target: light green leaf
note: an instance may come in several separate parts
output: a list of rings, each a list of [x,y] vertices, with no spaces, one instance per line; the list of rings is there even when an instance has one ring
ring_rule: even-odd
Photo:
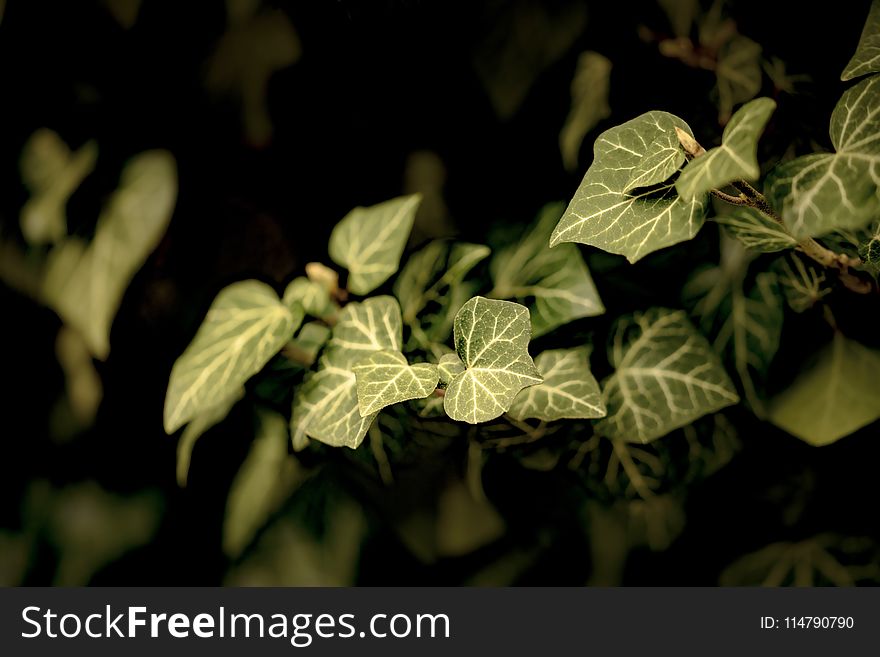
[[[304,480],[306,474],[296,460],[288,456],[287,445],[288,434],[286,419],[277,412],[261,411],[259,415],[258,432],[242,465],[233,481],[228,497],[223,527],[223,551],[232,558],[238,557],[253,539],[257,532],[298,484]]]
[[[880,267],[880,220],[871,225],[871,229],[865,239],[860,242],[858,246],[858,250],[859,256],[866,265],[876,270]]]
[[[291,341],[290,347],[297,349],[304,358],[302,362],[309,362],[313,363],[316,359],[318,354],[330,337],[331,331],[327,326],[318,322],[308,322],[303,325],[295,339]]]
[[[387,296],[369,298],[361,303],[349,303],[342,311],[320,362],[318,371],[308,377],[300,388],[295,392],[291,423],[292,438],[294,449],[304,449],[308,436],[332,446],[344,446],[355,448],[361,443],[376,414],[365,417],[360,416],[356,376],[352,369],[355,364],[376,352],[385,350],[400,351],[402,328],[399,306],[394,298]]]
[[[362,417],[367,417],[390,405],[412,399],[422,399],[428,396],[436,389],[439,379],[438,365],[428,363],[417,363],[410,366],[402,352],[389,350],[374,353],[358,362],[353,369],[356,377],[359,411]]]
[[[721,47],[716,68],[719,114],[719,123],[723,125],[730,120],[733,109],[736,105],[753,99],[760,91],[762,83],[761,55],[763,50],[759,44],[745,36],[737,35]]]
[[[711,267],[697,273],[686,283],[683,293],[686,304],[693,307],[693,313],[698,317],[704,333],[712,336],[714,350],[736,370],[745,397],[753,411],[761,418],[764,414],[763,381],[779,346],[783,320],[783,298],[776,275],[768,272],[759,273],[750,287],[745,284],[749,264],[754,254],[748,252],[736,241],[726,237],[721,244],[721,263],[716,267]]]
[[[307,314],[319,318],[331,317],[337,312],[338,308],[324,286],[305,277],[296,277],[286,288],[283,295],[283,303],[290,308],[295,303],[299,303]]]
[[[201,413],[225,401],[251,377],[262,369],[292,336],[302,321],[304,313],[295,306],[293,311],[287,308],[269,286],[255,279],[235,283],[225,288],[217,295],[193,340],[172,368],[165,404],[164,422],[166,432],[171,433]]]
[[[542,379],[527,349],[530,338],[530,325],[528,309],[516,303],[474,297],[464,305],[455,317],[454,336],[457,353],[466,367],[465,371],[453,377],[449,383],[444,398],[444,407],[450,418],[474,424],[495,419],[508,410],[517,394],[522,388],[540,383]]]
[[[594,246],[609,252],[625,255],[630,262],[635,262],[651,252],[692,238],[703,224],[707,203],[706,197],[687,202],[678,197],[674,188],[674,181],[669,179],[683,163],[685,157],[675,132],[676,126],[691,135],[686,124],[675,116],[662,112],[649,112],[620,126],[607,130],[597,139],[594,149],[594,160],[566,211],[553,233],[550,243],[552,247],[564,242],[577,242]]]
[[[589,360],[589,349],[585,347],[580,348],[547,350],[537,356],[535,363],[543,379],[543,383],[525,388],[519,392],[508,412],[514,418],[518,420],[534,418],[546,421],[552,421],[567,418],[601,418],[607,413],[598,384],[590,371]]]
[[[333,261],[349,270],[348,289],[355,294],[366,295],[383,283],[398,270],[400,259],[407,242],[421,199],[420,193],[408,196],[400,197],[369,207],[356,207],[339,222],[332,232],[329,244],[329,253]]]
[[[597,52],[585,51],[579,56],[574,77],[571,84],[571,108],[559,136],[559,141],[564,167],[571,172],[577,168],[579,151],[585,135],[603,119],[610,115],[610,108],[608,103],[611,61]]]
[[[877,384],[877,374],[880,370],[880,351],[866,347],[836,332],[831,344],[821,351],[816,361],[772,402],[769,418],[774,424],[812,445],[819,446],[831,444],[880,418],[880,389]]]
[[[841,75],[841,81],[847,81],[866,74],[880,72],[880,2],[874,0],[872,4],[855,53]]]
[[[618,320],[609,354],[610,361],[616,372],[603,383],[603,395],[609,415],[596,424],[596,431],[609,438],[635,442],[648,443],[707,414],[738,402],[738,396],[718,357],[708,342],[689,322],[684,312],[656,308]]]
[[[777,261],[775,268],[778,274],[778,279],[785,298],[790,308],[796,312],[801,313],[813,307],[832,291],[823,271],[806,263],[799,257],[793,254],[787,258]]]
[[[568,243],[551,250],[547,245],[554,228],[564,208],[563,204],[552,204],[543,208],[536,222],[525,234],[518,243],[496,254],[491,263],[490,271],[495,288],[490,296],[500,298],[515,298],[521,302],[532,300],[529,305],[533,337],[537,337],[575,319],[603,314],[604,308],[586,265],[577,247]]]
[[[47,303],[54,308],[65,322],[80,332],[94,355],[103,361],[110,352],[109,337],[111,325],[126,289],[134,275],[160,241],[171,218],[177,193],[176,167],[172,156],[164,151],[152,151],[135,156],[124,168],[119,186],[98,218],[95,237],[85,250],[69,251],[61,258],[50,258],[42,290]],[[61,265],[63,272],[52,270]]]
[[[456,353],[444,354],[440,359],[438,365],[440,384],[444,386],[448,386],[452,379],[465,371],[465,365]]]
[[[177,463],[176,472],[178,485],[186,488],[192,455],[195,445],[199,438],[210,429],[224,420],[234,406],[245,394],[244,388],[239,388],[226,399],[196,415],[185,427],[178,441],[177,452]]]
[[[688,200],[705,195],[714,189],[720,189],[737,180],[756,180],[761,173],[757,157],[757,148],[758,140],[777,103],[768,98],[758,98],[742,106],[733,116],[723,131],[722,144],[695,158],[686,165],[676,182],[676,190],[682,198]]]
[[[716,222],[724,226],[727,233],[734,237],[744,246],[750,250],[768,253],[781,251],[795,248],[798,243],[796,239],[786,231],[784,227],[775,220],[753,208],[743,207],[736,207],[728,209],[725,214],[714,218]]]
[[[836,152],[828,154],[812,154],[784,163],[772,171],[765,184],[768,196],[791,232],[797,239],[824,235],[836,229],[857,229],[866,225],[880,213],[880,101],[880,76],[872,76],[855,85],[844,93],[831,115],[830,136]]]
[[[67,233],[66,204],[83,179],[93,171],[97,157],[97,145],[90,141],[73,153],[55,132],[44,128],[35,132],[24,146],[21,159],[22,176],[32,195],[22,209],[20,220],[22,233],[26,241],[32,245],[52,244],[64,238]]]
[[[462,283],[466,275],[480,262],[490,254],[490,249],[483,245],[435,240],[411,256],[395,281],[394,292],[400,302],[404,324],[408,324],[423,342],[443,342],[448,338],[455,314],[470,295],[470,287]],[[431,310],[425,310],[430,303]]]

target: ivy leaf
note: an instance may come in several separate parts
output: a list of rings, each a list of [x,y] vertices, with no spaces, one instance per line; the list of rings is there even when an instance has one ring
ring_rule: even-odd
[[[356,377],[359,411],[362,417],[366,417],[388,406],[403,401],[428,397],[436,388],[439,380],[438,366],[430,363],[417,363],[410,366],[402,352],[386,350],[375,353],[358,362],[353,369]]]
[[[586,265],[577,247],[568,243],[548,250],[547,243],[564,208],[563,204],[550,204],[542,210],[536,222],[525,234],[518,243],[498,253],[491,262],[490,270],[495,288],[490,296],[500,298],[516,298],[520,303],[533,298],[529,306],[532,324],[532,336],[537,337],[573,320],[603,314],[604,308]]]
[[[109,338],[110,328],[127,286],[159,242],[171,218],[177,194],[176,166],[173,157],[165,151],[153,151],[137,155],[126,165],[122,173],[119,186],[98,218],[95,236],[86,248],[67,249],[64,241],[54,250],[65,250],[62,257],[50,257],[43,286],[44,297],[65,322],[79,331],[95,357],[102,360],[108,356],[110,349]]]
[[[228,498],[223,526],[223,551],[234,559],[241,554],[264,524],[296,486],[304,480],[305,473],[295,460],[288,455],[287,444],[288,436],[286,419],[278,413],[264,410],[259,413],[257,434],[246,457],[232,483]]]
[[[283,294],[283,303],[289,307],[297,302],[307,314],[314,317],[323,318],[333,316],[338,309],[326,288],[322,285],[305,277],[297,277],[287,286]]]
[[[400,197],[369,207],[356,207],[339,222],[332,232],[329,244],[329,253],[333,261],[349,270],[348,289],[355,294],[366,295],[383,283],[398,270],[400,259],[408,239],[421,198],[420,193],[408,196]]]
[[[194,416],[184,429],[179,439],[177,449],[177,463],[176,470],[177,482],[180,487],[186,487],[192,455],[196,442],[210,429],[224,420],[235,405],[245,395],[245,389],[242,387],[233,392],[228,398]]]
[[[463,284],[464,277],[480,262],[490,254],[490,249],[485,245],[437,240],[430,243],[410,257],[395,282],[394,293],[400,301],[403,319],[424,342],[443,342],[448,338],[454,316],[470,295],[469,286]]]
[[[675,132],[676,126],[691,135],[686,124],[675,116],[662,112],[649,112],[620,126],[606,130],[595,142],[593,162],[551,238],[550,247],[566,242],[577,242],[594,246],[609,252],[625,255],[630,262],[635,262],[651,252],[692,238],[702,226],[707,206],[707,198],[698,198],[688,202],[677,196],[673,181],[668,180],[683,163],[685,157]]]
[[[831,115],[830,136],[836,152],[828,154],[811,154],[782,164],[772,171],[765,184],[770,201],[780,213],[790,232],[798,239],[827,234],[836,229],[857,229],[866,225],[880,213],[880,194],[878,190],[880,158],[880,76],[871,76],[846,91]]]
[[[513,418],[520,420],[534,418],[546,421],[552,421],[567,418],[601,418],[607,413],[599,386],[590,371],[589,360],[589,349],[585,347],[580,348],[547,350],[537,356],[535,363],[543,379],[543,383],[525,388],[519,392],[508,412]]]
[[[865,264],[874,270],[880,269],[880,221],[874,223],[868,236],[858,244],[858,254]]]
[[[759,177],[760,169],[757,157],[757,148],[758,140],[776,106],[775,102],[768,98],[758,98],[741,107],[733,116],[723,131],[722,144],[695,158],[686,165],[676,182],[676,190],[682,198],[688,200],[705,195],[714,189],[720,189],[737,180],[753,180]]]
[[[571,108],[559,136],[559,143],[564,166],[570,171],[577,169],[579,152],[585,135],[601,121],[610,115],[610,108],[608,103],[611,61],[597,52],[585,51],[579,56],[574,77],[571,84]]]
[[[737,239],[742,245],[751,250],[765,253],[782,251],[795,248],[799,242],[780,225],[777,221],[753,208],[742,207],[728,209],[726,214],[714,218],[713,220],[725,227],[727,233]]]
[[[465,371],[465,365],[456,353],[449,353],[442,356],[439,361],[438,366],[439,380],[441,385],[446,386],[450,383],[453,378],[461,374]]]
[[[866,347],[836,332],[830,345],[821,351],[815,363],[772,401],[769,418],[775,425],[814,446],[831,444],[880,418],[880,392],[877,385],[877,373],[880,369],[880,351]]]
[[[245,382],[262,369],[293,335],[303,319],[303,312],[297,305],[290,309],[284,305],[270,286],[255,280],[236,282],[223,289],[216,297],[191,343],[173,365],[165,401],[164,422],[166,432],[171,433],[200,414],[230,398]]]
[[[291,422],[293,449],[305,448],[308,436],[332,446],[346,446],[353,449],[360,445],[376,413],[364,417],[360,415],[356,376],[352,369],[355,364],[376,352],[385,350],[400,351],[402,328],[399,306],[394,298],[387,296],[369,298],[361,303],[349,303],[342,311],[320,362],[318,371],[308,377],[295,393]]]
[[[813,307],[833,290],[827,282],[824,272],[815,267],[807,264],[798,256],[792,255],[789,257],[778,261],[775,267],[783,294],[790,308],[799,314]]]
[[[65,237],[67,233],[66,204],[73,193],[94,168],[97,157],[97,145],[93,142],[88,142],[75,152],[71,151],[56,132],[46,129],[40,129],[33,134],[25,145],[21,158],[22,177],[32,195],[22,208],[20,222],[22,234],[29,245],[40,245],[56,243]]]
[[[331,332],[330,328],[323,324],[318,322],[308,322],[303,325],[295,339],[291,341],[291,345],[297,349],[309,360],[313,363],[324,344],[329,340]]]
[[[655,308],[618,321],[608,357],[616,372],[604,382],[602,390],[609,416],[597,423],[595,431],[611,439],[648,443],[709,413],[739,402],[737,394],[719,359],[708,342],[689,322],[684,312]]]
[[[841,75],[841,81],[847,81],[871,73],[880,73],[880,3],[875,0],[872,4],[855,53]]]
[[[454,319],[454,335],[456,350],[466,369],[450,380],[444,398],[444,407],[450,418],[474,424],[495,419],[508,410],[521,388],[540,383],[542,379],[527,349],[530,335],[529,311],[517,303],[474,297],[464,305]]]
[[[745,36],[737,35],[726,43],[720,50],[716,68],[719,114],[719,123],[723,125],[729,121],[734,106],[752,99],[760,92],[762,81],[761,59],[762,49],[759,44]]]
[[[765,411],[762,384],[772,361],[779,347],[783,321],[783,298],[776,275],[769,272],[759,273],[750,287],[746,287],[745,281],[750,261],[755,256],[747,251],[738,243],[728,238],[721,243],[721,264],[696,273],[687,283],[683,291],[686,304],[693,307],[694,314],[700,318],[700,325],[704,332],[712,336],[714,350],[737,371],[746,400],[757,416],[763,417]]]

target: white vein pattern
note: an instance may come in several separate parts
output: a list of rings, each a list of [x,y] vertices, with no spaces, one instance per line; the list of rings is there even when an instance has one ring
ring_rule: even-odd
[[[359,411],[362,417],[366,417],[390,405],[412,399],[422,399],[428,396],[436,389],[439,379],[438,365],[429,363],[418,363],[410,365],[401,352],[387,350],[377,352],[358,362],[353,369],[356,377]]]
[[[605,381],[602,392],[609,415],[596,424],[597,433],[613,439],[647,443],[693,421],[702,416],[738,402],[738,396],[717,355],[708,342],[690,323],[684,312],[656,308],[620,320],[615,330],[609,356],[616,372]]]
[[[811,236],[820,236],[841,228],[858,229],[869,223],[880,211],[880,76],[875,75],[865,79],[845,92],[832,113],[830,133],[836,153],[806,155],[781,165],[769,175],[766,185],[768,196],[793,235],[800,239]]]
[[[400,259],[409,236],[417,210],[421,202],[421,194],[416,194],[389,200],[373,206],[355,208],[340,221],[332,232],[329,244],[329,253],[334,262],[347,268],[349,272],[347,288],[355,294],[364,295],[374,290],[398,270]]]
[[[689,200],[706,194],[715,189],[720,189],[737,180],[755,180],[761,174],[757,156],[757,148],[758,140],[776,106],[775,102],[768,98],[758,98],[741,107],[733,116],[723,132],[722,144],[695,158],[686,165],[676,182],[676,190],[682,198]]]
[[[652,252],[692,238],[703,224],[707,206],[707,196],[685,201],[676,194],[673,177],[684,160],[684,154],[675,132],[676,127],[692,134],[686,123],[673,115],[662,112],[650,112],[619,126],[608,130],[597,139],[594,150],[594,160],[550,239],[551,247],[564,242],[578,242],[623,255],[632,263]]]
[[[235,283],[225,288],[217,295],[195,337],[173,366],[166,396],[164,417],[165,429],[169,434],[202,412],[222,403],[237,391],[248,379],[261,370],[291,337],[303,318],[302,310],[296,307],[292,310],[285,306],[271,287],[259,281],[249,280]]]
[[[508,412],[514,419],[521,420],[533,418],[548,421],[563,419],[588,418],[600,418],[607,414],[601,391],[597,382],[590,371],[589,360],[589,349],[585,347],[569,349],[546,350],[537,356],[535,363],[544,380],[541,384],[528,387],[519,392]]]
[[[755,209],[746,207],[736,207],[727,209],[726,214],[715,217],[714,221],[724,226],[727,232],[734,237],[748,249],[763,252],[776,252],[797,247],[797,240],[790,234],[778,222]]]
[[[474,297],[461,308],[454,320],[454,337],[457,352],[466,369],[449,382],[444,398],[444,407],[450,418],[474,424],[495,419],[508,410],[516,395],[522,388],[540,383],[542,379],[527,349],[530,338],[530,322],[528,309],[516,303]]]
[[[880,72],[880,1],[874,0],[872,4],[855,53],[841,75],[841,80],[846,81],[865,75]]]

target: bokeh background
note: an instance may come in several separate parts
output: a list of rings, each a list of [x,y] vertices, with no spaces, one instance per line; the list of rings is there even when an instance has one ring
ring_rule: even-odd
[[[227,490],[254,434],[251,416],[239,408],[198,442],[185,489],[175,481],[176,439],[162,431],[163,400],[171,365],[189,342],[216,292],[230,282],[254,276],[280,288],[311,261],[325,260],[328,233],[347,210],[417,190],[426,195],[412,243],[450,234],[481,243],[491,231],[525,226],[546,202],[569,199],[590,161],[592,141],[601,130],[654,108],[682,115],[705,144],[716,143],[730,109],[718,88],[718,49],[699,44],[708,20],[720,44],[743,36],[758,46],[759,92],[776,98],[785,121],[772,122],[761,149],[776,156],[828,147],[827,119],[842,90],[839,74],[855,47],[869,3],[730,2],[515,0],[291,0],[194,3],[130,0],[58,2],[8,0],[0,24],[2,123],[0,130],[0,275],[3,341],[0,434],[0,584],[578,584],[582,583],[704,585],[763,582],[764,562],[835,557],[815,583],[869,583],[879,578],[876,474],[880,448],[876,425],[822,450],[742,418],[732,460],[710,477],[694,482],[674,509],[600,507],[573,500],[562,476],[512,467],[501,455],[483,468],[483,487],[494,509],[471,508],[464,483],[446,488],[437,527],[446,538],[429,548],[385,520],[401,490],[383,490],[352,475],[346,455],[338,455],[258,548],[233,561],[220,549]],[[18,219],[30,194],[22,179],[22,154],[35,131],[50,128],[74,151],[94,139],[98,160],[65,205],[69,232],[87,238],[126,161],[145,150],[166,149],[177,161],[179,196],[167,232],[128,287],[113,323],[109,358],[87,361],[78,380],[76,356],[58,361],[59,317],[29,292],[28,274],[46,249],[27,245]],[[614,312],[651,304],[680,305],[681,284],[696,262],[712,253],[714,236],[704,232],[681,262],[653,258],[625,276],[619,263],[591,254],[590,264],[606,305]],[[572,109],[572,83],[584,52],[598,53],[610,63],[607,104],[563,158],[559,135]],[[759,556],[731,575],[728,566],[755,551]],[[812,336],[785,336],[809,344]],[[666,278],[647,275],[660,266]]]

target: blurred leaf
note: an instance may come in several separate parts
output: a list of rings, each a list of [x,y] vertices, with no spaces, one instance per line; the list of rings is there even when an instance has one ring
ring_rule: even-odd
[[[880,72],[880,2],[874,0],[872,4],[855,53],[840,76],[842,81],[847,81],[866,74]]]
[[[744,105],[735,113],[725,128],[722,137],[722,144],[695,158],[686,165],[676,182],[676,190],[683,199],[690,200],[704,195],[715,189],[721,189],[738,180],[756,180],[760,174],[760,167],[757,158],[757,149],[758,141],[770,116],[776,107],[776,102],[768,98],[758,98]]]
[[[523,303],[528,299],[535,299],[529,306],[533,337],[537,337],[573,320],[603,314],[604,308],[586,265],[577,247],[566,243],[550,250],[548,243],[563,209],[562,204],[552,204],[544,207],[537,220],[516,244],[497,253],[492,259],[490,270],[495,287],[489,296],[500,298],[514,298]]]
[[[603,383],[603,395],[609,415],[596,424],[596,431],[605,437],[632,442],[648,443],[707,414],[738,402],[738,396],[718,357],[704,337],[691,325],[684,312],[656,308],[620,319],[616,325],[608,357],[616,372]]]
[[[440,493],[438,501],[436,528],[437,555],[443,557],[459,557],[470,553],[500,538],[505,530],[505,522],[498,512],[485,498],[475,498],[464,481],[455,477]]]
[[[811,265],[807,264],[799,256],[792,255],[776,262],[776,269],[781,287],[789,307],[797,313],[801,313],[811,308],[832,291],[830,286],[827,282],[824,272]]]
[[[172,156],[164,151],[152,151],[135,156],[124,168],[119,186],[98,219],[95,237],[85,249],[80,242],[64,241],[50,253],[43,290],[47,304],[54,308],[66,323],[81,333],[93,354],[102,361],[108,357],[110,328],[125,291],[134,275],[160,241],[170,220],[177,193],[176,167]]]
[[[84,179],[93,171],[97,157],[97,147],[95,142],[89,142],[73,153],[55,132],[44,128],[35,132],[26,143],[21,156],[22,176],[32,195],[22,209],[20,218],[22,233],[28,243],[32,245],[52,244],[61,241],[67,233],[66,205],[70,197]]]
[[[291,424],[292,437],[294,449],[303,449],[309,437],[333,446],[346,446],[354,449],[361,443],[376,414],[361,417],[359,410],[357,383],[352,367],[360,361],[378,351],[389,350],[397,351],[401,349],[402,325],[398,303],[392,296],[380,296],[347,304],[340,314],[338,322],[333,329],[330,341],[321,359],[318,371],[308,377],[294,396]]]
[[[570,171],[577,170],[579,152],[584,138],[599,122],[612,114],[608,103],[611,65],[611,61],[596,52],[586,51],[580,55],[574,77],[571,84],[571,108],[559,136],[560,149],[565,168]]]
[[[745,247],[751,250],[768,253],[781,251],[795,248],[798,242],[780,223],[767,215],[755,209],[746,207],[725,208],[725,214],[715,217],[713,220],[725,227],[726,232],[735,238]]]
[[[165,401],[164,423],[166,432],[172,433],[199,414],[227,400],[249,379],[263,368],[268,362],[291,338],[303,319],[303,310],[294,304],[292,311],[281,302],[274,290],[264,283],[254,280],[246,280],[227,286],[216,297],[191,343],[175,363],[172,369]]]
[[[231,558],[237,558],[250,543],[257,532],[305,477],[303,469],[296,460],[288,455],[288,437],[287,422],[283,416],[273,411],[263,410],[258,415],[258,431],[253,443],[232,484],[228,497],[223,528],[223,550]]]
[[[658,3],[666,14],[672,27],[676,37],[688,37],[700,10],[700,4],[699,0],[658,0]]]
[[[104,5],[121,27],[127,30],[133,27],[137,19],[142,4],[142,0],[102,0]]]
[[[65,377],[65,387],[67,399],[78,429],[90,427],[94,421],[98,408],[103,397],[103,386],[87,346],[79,334],[63,325],[59,330],[56,340],[56,355]]]
[[[229,2],[228,7],[230,23],[229,29],[219,41],[207,67],[205,82],[207,89],[219,94],[234,94],[239,98],[242,108],[245,137],[249,144],[258,147],[266,145],[271,139],[273,128],[267,104],[267,94],[269,82],[274,73],[295,63],[301,56],[301,46],[299,37],[283,11],[275,9],[256,12],[257,2]]]
[[[877,184],[875,170],[880,159],[880,118],[876,109],[880,104],[880,76],[872,76],[858,83],[845,92],[831,115],[830,134],[836,153],[806,155],[780,165],[772,171],[765,182],[768,197],[785,222],[789,231],[797,238],[823,235],[841,228],[857,229],[868,225],[880,212],[880,192]]]
[[[224,420],[233,407],[245,395],[245,389],[241,387],[231,393],[228,398],[200,412],[192,418],[184,429],[178,441],[176,475],[178,485],[184,488],[187,484],[188,476],[193,450],[196,442],[207,431]]]
[[[392,404],[413,399],[425,399],[437,388],[439,377],[438,366],[428,363],[417,363],[410,365],[404,355],[398,351],[385,350],[376,352],[358,362],[353,368],[356,377],[359,411],[362,417],[367,417]]]
[[[283,303],[289,308],[298,303],[308,315],[319,318],[331,317],[339,309],[324,286],[305,277],[297,277],[287,286],[283,294]]]
[[[517,394],[524,387],[540,383],[542,379],[528,351],[530,335],[529,314],[527,308],[515,303],[475,297],[466,303],[456,315],[454,333],[457,353],[466,367],[465,371],[453,377],[447,387],[444,398],[444,408],[451,419],[473,424],[487,422],[498,417],[508,410]]]
[[[651,252],[692,238],[702,226],[707,204],[705,197],[687,203],[676,195],[673,181],[662,182],[674,173],[685,159],[675,132],[676,126],[691,135],[686,124],[675,116],[662,112],[651,112],[606,131],[596,140],[594,160],[552,236],[550,243],[551,247],[564,242],[577,242],[590,245],[612,253],[624,254],[630,262],[635,262]],[[650,188],[633,188],[662,183]]]
[[[383,283],[398,270],[400,260],[412,227],[415,215],[421,201],[421,196],[417,194],[397,198],[369,207],[356,207],[343,218],[334,228],[330,238],[329,253],[333,261],[349,270],[348,289],[357,295],[366,295]]]
[[[760,92],[762,81],[761,56],[762,50],[761,46],[746,36],[737,35],[722,46],[718,56],[716,69],[719,110],[719,123],[725,125],[730,119],[735,106],[752,99]]]
[[[546,421],[552,421],[567,418],[599,418],[605,415],[606,411],[599,386],[591,372],[588,359],[589,349],[585,347],[580,348],[547,350],[538,355],[535,361],[536,367],[544,379],[542,383],[520,390],[508,412],[514,418],[518,420],[534,418]]]
[[[835,332],[832,342],[819,353],[816,360],[787,388],[774,398],[771,404],[769,418],[774,424],[812,445],[819,446],[831,444],[880,418],[880,389],[877,385],[877,373],[880,369],[880,351],[866,347]]]

